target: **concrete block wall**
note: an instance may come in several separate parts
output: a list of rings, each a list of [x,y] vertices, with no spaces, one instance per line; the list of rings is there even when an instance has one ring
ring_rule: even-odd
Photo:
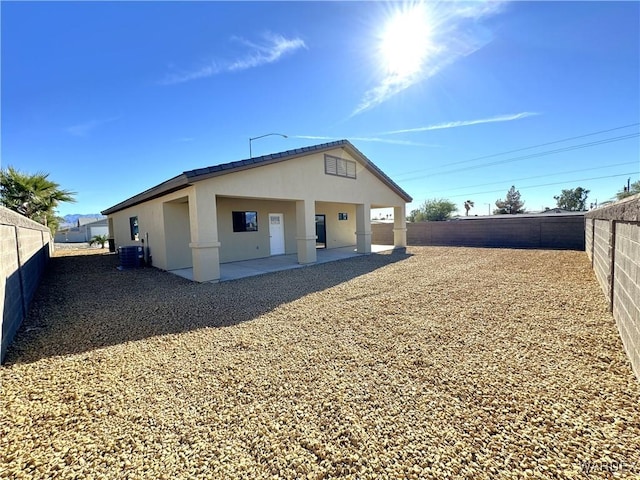
[[[0,362],[4,360],[8,348],[28,311],[29,305],[38,286],[52,252],[53,245],[48,228],[0,206],[0,295],[3,301],[3,306],[0,317],[1,331],[0,354]]]
[[[595,220],[590,218],[585,218],[585,250],[590,260],[592,260],[593,238],[593,231]]]
[[[394,245],[393,227],[393,223],[375,223],[371,222],[372,236],[372,244],[383,245]],[[407,223],[407,243],[410,244],[409,241],[409,223]]]
[[[593,219],[593,236],[591,258],[595,275],[607,298],[611,298],[612,291],[611,289],[613,250],[612,233],[613,222],[608,220]]]
[[[613,298],[612,305],[612,311],[617,323],[622,340],[634,365],[634,369],[640,379],[640,223],[622,222],[617,222],[615,229],[615,243],[612,293]]]
[[[591,248],[587,252],[591,260],[595,275],[607,298],[625,349],[636,375],[640,381],[640,195],[636,195],[610,205],[588,212],[585,222],[585,244]]]
[[[563,215],[522,215],[514,216],[508,215],[493,217],[480,217],[448,222],[420,222],[407,224],[407,245],[473,246],[478,247],[530,248],[572,249],[584,250],[585,234],[584,214]],[[385,245],[393,244],[392,223],[372,224],[372,243]]]

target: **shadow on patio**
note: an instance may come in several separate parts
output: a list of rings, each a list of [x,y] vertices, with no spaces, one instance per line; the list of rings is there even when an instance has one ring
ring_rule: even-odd
[[[153,268],[117,271],[118,259],[116,255],[95,255],[56,257],[51,259],[51,263],[34,298],[28,315],[7,354],[6,363],[27,363],[54,356],[77,354],[100,348],[161,335],[180,333],[202,328],[230,326],[257,318],[279,306],[314,292],[321,291],[405,259],[411,255],[403,251],[390,251],[362,256],[215,284],[199,284]]]

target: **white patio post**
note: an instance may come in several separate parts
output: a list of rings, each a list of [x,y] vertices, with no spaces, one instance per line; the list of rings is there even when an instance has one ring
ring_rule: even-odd
[[[394,248],[402,248],[406,247],[407,243],[406,211],[406,204],[402,204],[404,205],[398,207],[394,207],[394,226],[393,230],[394,238]]]
[[[356,204],[356,243],[357,253],[366,254],[371,253],[371,240],[372,234],[370,216],[370,204]]]
[[[189,209],[191,236],[191,241],[189,245],[192,250],[193,274],[193,279],[198,282],[215,281],[220,280],[219,247],[217,221],[217,208],[215,195],[207,192],[195,186],[189,196]]]
[[[317,259],[316,250],[315,210],[315,201],[311,200],[300,200],[296,202],[296,235],[297,247],[298,263],[303,264],[315,263]]]

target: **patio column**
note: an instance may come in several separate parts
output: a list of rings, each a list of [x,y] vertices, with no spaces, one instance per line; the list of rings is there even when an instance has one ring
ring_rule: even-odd
[[[357,253],[366,254],[371,253],[371,236],[372,238],[370,215],[370,204],[356,204],[356,247]]]
[[[394,207],[394,226],[393,230],[394,238],[394,248],[402,248],[406,247],[407,243],[406,211],[406,205],[404,204],[398,207]]]
[[[191,241],[188,246],[192,249],[193,277],[194,281],[200,282],[215,281],[220,280],[219,247],[217,221],[217,208],[215,195],[195,186],[189,196],[189,208]]]
[[[315,208],[315,201],[311,200],[300,200],[296,202],[296,235],[297,247],[298,263],[303,264],[315,263],[317,259],[316,252]]]

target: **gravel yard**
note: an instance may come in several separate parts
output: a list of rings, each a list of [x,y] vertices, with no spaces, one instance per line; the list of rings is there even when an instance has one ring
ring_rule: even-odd
[[[585,252],[427,247],[415,247],[401,253],[379,254],[218,284],[197,284],[154,269],[117,271],[117,257],[95,249],[57,254],[0,373],[0,478],[210,478],[214,479],[319,478],[385,479],[390,478],[640,478],[640,383],[635,378]]]

